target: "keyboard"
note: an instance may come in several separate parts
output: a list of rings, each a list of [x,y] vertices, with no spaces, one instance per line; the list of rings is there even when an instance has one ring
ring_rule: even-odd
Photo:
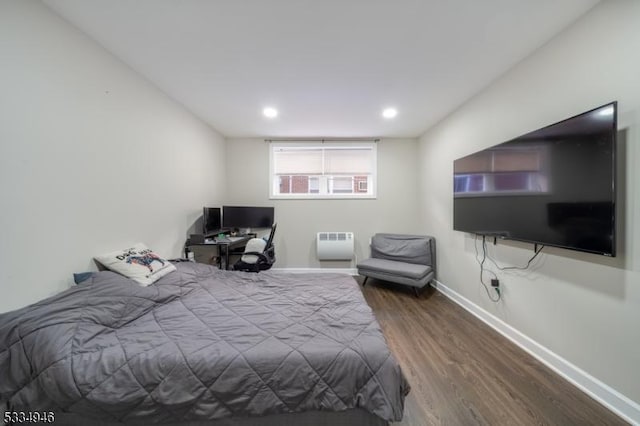
[[[221,243],[231,243],[239,241],[245,238],[243,237],[235,236],[237,237],[231,236],[227,236],[225,237],[216,239],[216,242]]]

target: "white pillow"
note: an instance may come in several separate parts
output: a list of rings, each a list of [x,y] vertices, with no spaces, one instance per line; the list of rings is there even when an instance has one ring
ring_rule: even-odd
[[[264,239],[260,238],[251,238],[248,242],[245,248],[245,253],[254,252],[263,253],[267,243]],[[255,264],[258,260],[258,256],[254,255],[248,255],[246,254],[241,257],[242,261],[249,264]]]
[[[148,286],[162,277],[177,269],[167,260],[162,258],[141,243],[137,243],[133,247],[94,257],[96,260],[108,269],[121,274],[136,281],[143,286]]]

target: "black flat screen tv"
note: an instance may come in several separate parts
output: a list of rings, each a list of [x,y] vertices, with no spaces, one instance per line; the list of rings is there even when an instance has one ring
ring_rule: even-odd
[[[222,216],[223,226],[226,228],[270,228],[274,222],[274,207],[259,207],[237,206],[222,206]]]
[[[453,226],[455,230],[486,236],[523,241],[615,257],[616,249],[615,214],[617,103],[613,102],[454,161],[454,209]]]
[[[216,234],[222,229],[221,222],[221,209],[218,207],[203,207],[203,233],[206,235]]]

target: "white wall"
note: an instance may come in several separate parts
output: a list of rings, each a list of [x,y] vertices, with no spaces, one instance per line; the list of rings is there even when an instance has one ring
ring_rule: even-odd
[[[378,142],[377,153],[378,190],[377,199],[363,200],[269,200],[269,144],[262,139],[228,139],[227,144],[227,170],[228,192],[225,204],[233,205],[275,206],[275,214],[278,227],[275,240],[276,246],[276,268],[354,268],[356,262],[317,261],[315,243],[316,233],[323,231],[354,231],[356,255],[358,259],[369,256],[369,238],[377,232],[394,232],[415,233],[418,226],[417,174],[417,139],[384,139]]]
[[[422,212],[424,230],[435,235],[438,243],[439,278],[442,283],[597,379],[636,402],[640,401],[640,173],[636,171],[640,156],[640,1],[611,1],[601,3],[583,18],[429,131],[420,139]],[[621,175],[619,255],[614,259],[548,247],[536,266],[525,272],[498,272],[503,290],[503,300],[496,304],[490,302],[481,286],[472,237],[452,230],[452,165],[454,159],[590,109],[613,100],[619,100],[619,126],[621,130]],[[533,245],[500,242],[490,249],[497,259],[507,265],[523,265],[532,254]]]
[[[0,1],[0,237],[0,311],[15,309],[52,294],[70,285],[73,272],[95,269],[92,256],[141,241],[168,257],[178,256],[189,228],[200,215],[203,204],[220,204],[225,192],[225,146],[223,138],[80,32],[73,28],[38,1]]]

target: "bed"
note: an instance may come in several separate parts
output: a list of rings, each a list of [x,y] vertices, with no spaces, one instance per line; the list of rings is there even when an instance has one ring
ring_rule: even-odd
[[[355,280],[350,276],[338,274],[290,274],[274,272],[250,273],[224,271],[202,264],[184,262],[175,264],[177,270],[159,279],[156,283],[144,288],[111,271],[96,272],[85,282],[33,305],[0,316],[0,401],[6,401],[10,411],[53,411],[59,424],[113,424],[248,425],[307,424],[382,425],[402,419],[404,399],[410,388]]]

